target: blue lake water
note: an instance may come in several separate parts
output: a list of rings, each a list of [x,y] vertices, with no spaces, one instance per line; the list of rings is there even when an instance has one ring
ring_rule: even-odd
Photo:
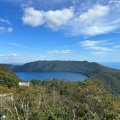
[[[23,80],[30,80],[34,79],[41,80],[50,79],[48,78],[53,79],[51,78],[64,79],[74,81],[79,81],[80,80],[81,81],[86,79],[87,77],[85,75],[77,73],[67,72],[55,72],[51,71],[53,72],[15,72],[16,75]]]

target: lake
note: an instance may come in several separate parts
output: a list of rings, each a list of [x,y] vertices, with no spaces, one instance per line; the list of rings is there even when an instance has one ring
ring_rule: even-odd
[[[79,81],[80,80],[81,81],[86,79],[87,77],[85,75],[77,73],[67,72],[56,72],[50,71],[52,72],[15,72],[16,75],[20,78],[25,81],[25,80],[29,81],[28,80],[36,79],[39,80],[37,79],[42,80],[48,79],[51,78],[49,79],[55,78],[60,79],[64,79],[72,81]]]

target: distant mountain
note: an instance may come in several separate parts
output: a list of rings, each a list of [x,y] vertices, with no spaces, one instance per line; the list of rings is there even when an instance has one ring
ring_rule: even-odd
[[[20,80],[14,73],[7,68],[2,65],[0,65],[0,85],[3,85],[9,87],[17,86]]]
[[[105,86],[106,89],[110,92],[114,94],[120,94],[120,70],[110,68],[99,64],[94,62],[82,61],[34,61],[36,62],[25,63],[27,64],[17,66],[11,65],[4,65],[8,68],[15,72],[32,71],[62,71],[75,72],[83,74],[94,80],[99,80],[103,82]]]

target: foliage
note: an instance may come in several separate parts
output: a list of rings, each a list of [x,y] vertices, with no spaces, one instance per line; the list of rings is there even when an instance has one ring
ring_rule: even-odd
[[[6,120],[119,120],[120,118],[120,98],[109,93],[105,90],[103,85],[101,82],[90,79],[88,79],[82,82],[81,81],[77,82],[72,82],[64,80],[50,79],[44,81],[40,81],[40,83],[38,86],[39,81],[33,80],[30,82],[34,84],[29,87],[22,87],[12,88],[10,89],[6,87],[0,87],[2,91],[7,91],[14,94],[14,100],[10,101],[4,99],[0,99],[2,104],[0,111],[1,114],[5,114],[7,116]],[[14,107],[11,106],[13,105]],[[4,112],[3,110],[4,107]]]
[[[102,72],[98,74],[91,77],[91,78],[102,81],[103,82],[106,89],[111,93],[116,95],[119,94],[120,96],[120,72],[115,72],[117,71],[112,72],[108,71],[106,72]]]
[[[4,85],[9,87],[16,86],[17,86],[20,80],[14,73],[2,65],[0,65],[0,85]]]

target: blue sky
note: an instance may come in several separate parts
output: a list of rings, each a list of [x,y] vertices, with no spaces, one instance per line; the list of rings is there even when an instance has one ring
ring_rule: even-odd
[[[40,60],[76,60],[83,61],[83,60],[99,62],[120,62],[120,4],[120,0],[60,0],[15,0],[0,0],[0,63],[23,63]]]

